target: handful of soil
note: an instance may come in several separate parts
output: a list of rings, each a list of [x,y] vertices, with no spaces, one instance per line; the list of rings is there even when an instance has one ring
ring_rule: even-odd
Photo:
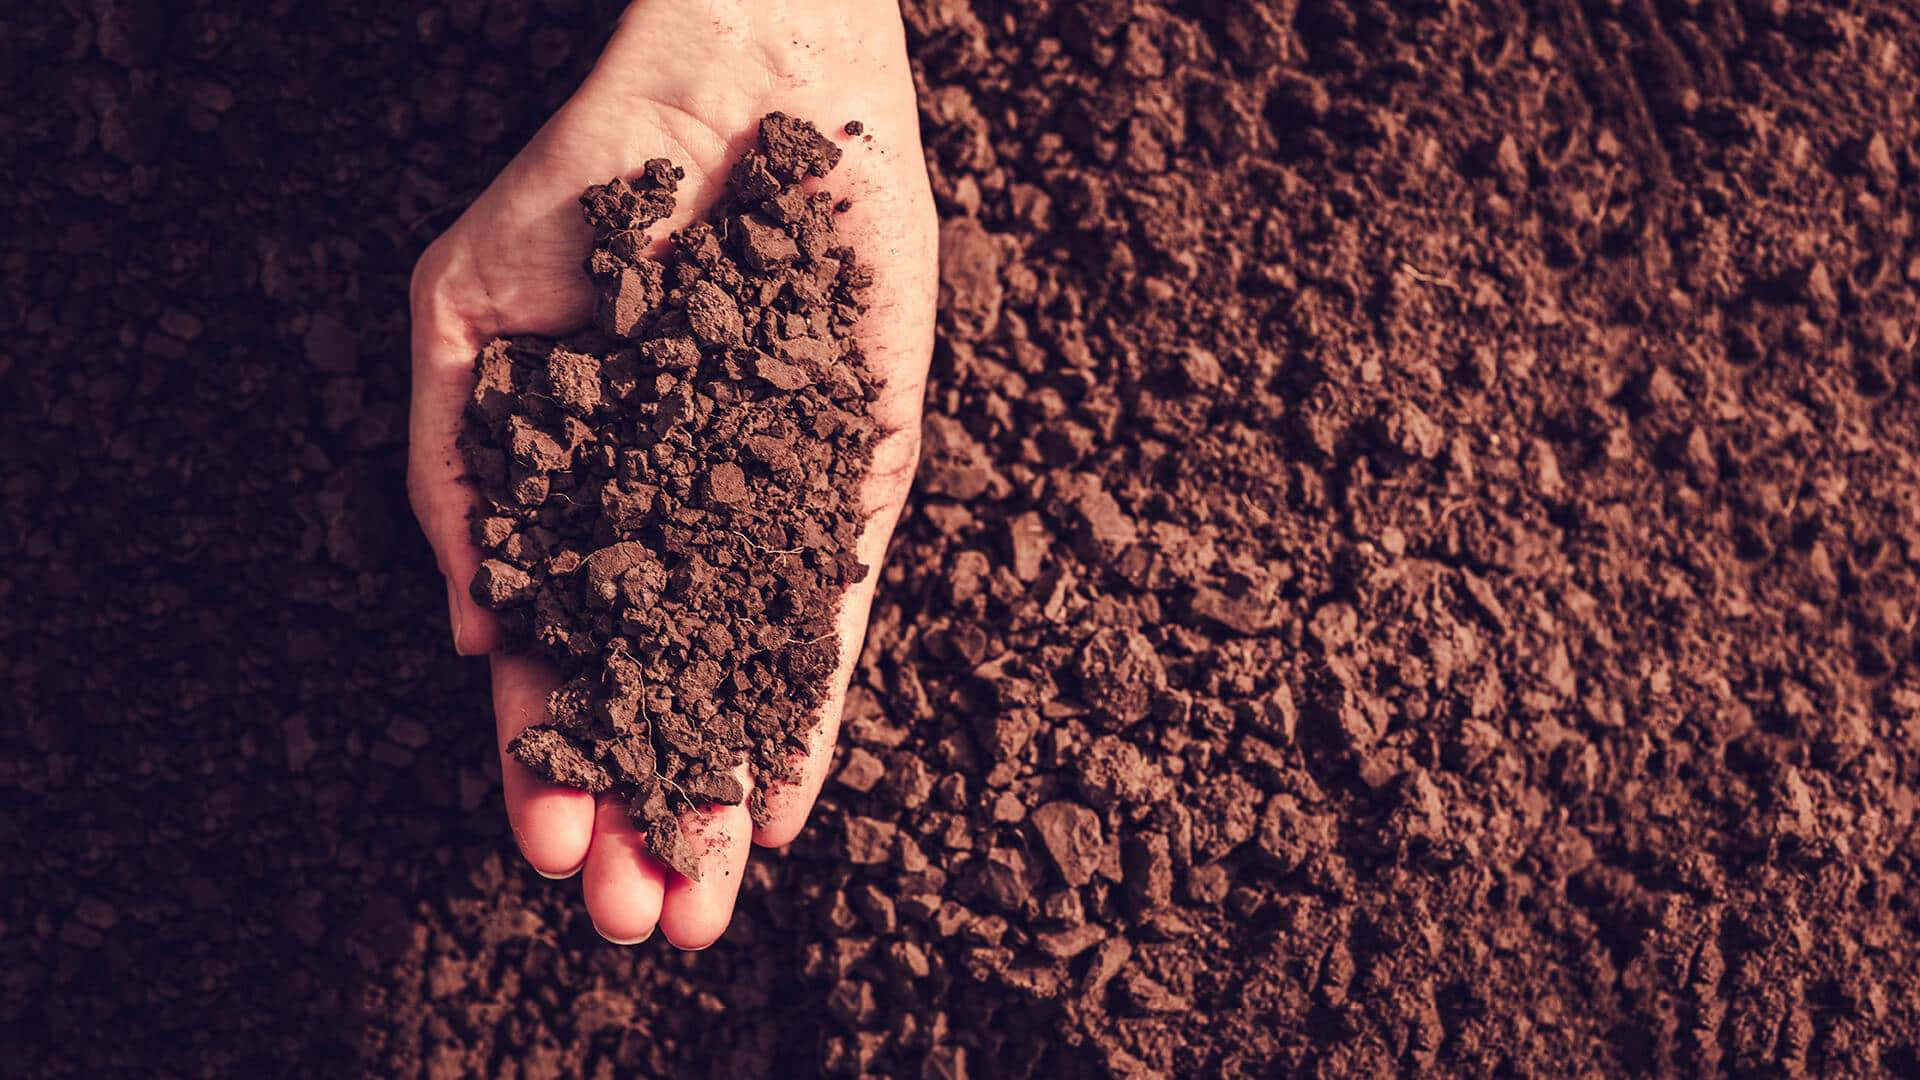
[[[557,661],[568,681],[550,697],[547,723],[528,728],[508,746],[517,759],[550,781],[625,799],[656,856],[682,874],[697,877],[697,858],[677,824],[680,810],[745,798],[735,770],[744,760],[758,777],[779,777],[816,719],[838,659],[837,615],[847,586],[866,575],[854,547],[865,520],[858,493],[879,435],[868,408],[878,388],[852,335],[871,276],[835,237],[833,196],[800,189],[803,179],[828,175],[842,152],[809,123],[773,112],[730,177],[726,196],[705,220],[673,234],[665,258],[650,257],[647,230],[672,212],[683,170],[660,158],[647,162],[639,178],[589,187],[580,201],[596,237],[586,265],[599,297],[592,329],[560,341],[527,337],[496,339],[484,346],[460,447],[483,502],[471,525],[487,557],[470,585],[474,598],[502,616],[510,649],[537,651]]]

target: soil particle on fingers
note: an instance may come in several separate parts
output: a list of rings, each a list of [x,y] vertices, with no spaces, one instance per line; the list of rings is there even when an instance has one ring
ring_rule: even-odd
[[[680,811],[746,799],[733,770],[744,761],[760,780],[781,779],[820,713],[839,646],[834,630],[843,591],[867,572],[852,550],[863,525],[858,492],[878,434],[866,404],[879,389],[850,333],[863,302],[864,272],[852,251],[836,242],[824,195],[803,196],[794,184],[829,172],[840,153],[810,125],[775,112],[761,121],[758,142],[734,169],[735,183],[706,219],[671,236],[665,255],[650,256],[647,229],[673,211],[682,169],[650,161],[636,178],[591,187],[579,200],[596,239],[585,264],[599,294],[595,330],[562,341],[522,337],[487,344],[477,359],[478,378],[461,445],[483,504],[475,512],[475,533],[488,555],[470,591],[502,617],[510,648],[536,651],[557,664],[568,683],[552,697],[546,723],[529,728],[508,745],[512,754],[544,779],[624,798],[655,855],[688,877],[698,877],[698,854],[676,823]]]

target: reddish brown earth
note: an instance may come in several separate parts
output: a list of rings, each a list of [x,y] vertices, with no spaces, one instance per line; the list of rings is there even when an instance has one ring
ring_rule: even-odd
[[[0,1021],[19,1074],[752,1075],[826,1070],[890,1075],[1889,1074],[1920,1072],[1920,883],[1914,879],[1920,688],[1912,605],[1920,553],[1916,16],[1893,1],[1444,3],[907,5],[942,223],[942,315],[920,485],[885,572],[834,783],[791,851],[756,855],[733,930],[701,955],[602,944],[576,894],[519,866],[499,810],[482,675],[447,649],[441,587],[401,499],[408,267],[575,82],[610,14],[604,2],[196,6],[174,21],[108,0],[1,18],[4,250],[0,659],[14,705],[0,729]]]
[[[484,558],[468,589],[502,620],[506,647],[554,663],[562,684],[549,698],[545,721],[518,733],[505,749],[544,779],[622,802],[656,858],[697,881],[701,853],[679,824],[682,812],[749,801],[742,780],[754,782],[750,812],[760,818],[766,785],[790,779],[834,687],[842,594],[871,571],[854,553],[864,522],[860,495],[880,433],[868,405],[881,391],[853,334],[873,275],[837,237],[833,193],[801,190],[802,180],[828,176],[842,151],[809,122],[775,112],[761,119],[756,141],[733,166],[724,197],[703,219],[655,245],[648,230],[673,212],[682,169],[664,158],[647,162],[633,184],[622,178],[588,187],[579,202],[595,238],[582,266],[596,291],[593,326],[565,339],[497,338],[480,349],[460,440],[467,480],[479,497],[469,525]]]

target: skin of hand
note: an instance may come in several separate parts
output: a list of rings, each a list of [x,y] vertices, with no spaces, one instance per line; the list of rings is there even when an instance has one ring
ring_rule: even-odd
[[[919,137],[916,101],[898,8],[874,1],[654,0],[630,7],[584,83],[456,222],[421,255],[411,280],[412,385],[408,487],[411,503],[446,579],[454,646],[463,655],[489,654],[506,806],[520,850],[539,873],[559,879],[580,872],[587,911],[603,937],[623,945],[645,940],[658,928],[675,947],[700,950],[718,938],[730,920],[750,845],[783,846],[800,833],[830,764],[848,677],[860,649],[877,574],[917,463],[921,407],[934,333],[937,224]],[[702,863],[699,882],[672,872],[651,857],[620,803],[544,782],[503,751],[514,734],[545,717],[547,696],[561,680],[544,660],[501,652],[501,626],[467,591],[482,556],[470,538],[468,518],[475,501],[454,443],[475,378],[473,357],[484,342],[501,334],[562,335],[589,323],[594,296],[582,264],[592,240],[577,201],[585,186],[637,173],[646,160],[662,156],[687,169],[675,215],[651,231],[657,245],[721,197],[729,168],[757,136],[758,119],[773,110],[811,121],[843,147],[842,162],[821,184],[853,205],[837,219],[841,237],[876,276],[857,332],[870,366],[886,383],[873,411],[885,431],[862,497],[871,514],[858,554],[874,571],[849,591],[840,620],[841,656],[834,690],[792,782],[767,790],[768,821],[756,828],[744,806],[706,808],[682,819]],[[871,140],[842,133],[849,120],[861,120]]]

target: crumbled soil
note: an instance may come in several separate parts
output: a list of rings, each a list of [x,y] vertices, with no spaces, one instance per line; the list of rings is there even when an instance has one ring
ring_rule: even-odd
[[[762,785],[787,779],[827,696],[839,656],[837,622],[845,587],[869,573],[854,552],[864,522],[860,491],[878,434],[868,406],[879,389],[852,334],[871,275],[835,234],[831,192],[802,192],[801,181],[827,177],[842,152],[810,123],[772,112],[705,221],[677,231],[657,257],[647,230],[672,213],[682,170],[663,158],[648,162],[632,183],[620,178],[587,189],[580,202],[596,238],[583,266],[597,290],[593,329],[568,339],[498,338],[481,349],[460,448],[480,500],[471,520],[474,539],[486,557],[471,583],[472,596],[501,617],[509,650],[536,652],[557,664],[564,684],[550,696],[547,723],[526,728],[507,750],[545,779],[622,800],[658,858],[697,880],[700,854],[678,824],[682,811],[747,799],[737,768],[748,764],[755,811],[764,809]]]
[[[603,944],[569,883],[525,871],[501,817],[485,680],[446,647],[442,586],[404,511],[406,277],[412,261],[578,82],[617,3],[460,0],[452,4],[192,5],[171,21],[114,1],[0,15],[6,101],[3,420],[0,658],[16,707],[0,731],[0,1020],[21,1075],[300,1073],[1003,1076],[1180,1075],[1901,1075],[1920,1071],[1919,666],[1912,613],[1920,555],[1920,242],[1914,233],[1920,21],[1901,3],[1152,3],[905,5],[942,237],[942,304],[922,471],[883,576],[833,778],[807,831],[787,852],[755,854],[728,937],[697,956]]]

